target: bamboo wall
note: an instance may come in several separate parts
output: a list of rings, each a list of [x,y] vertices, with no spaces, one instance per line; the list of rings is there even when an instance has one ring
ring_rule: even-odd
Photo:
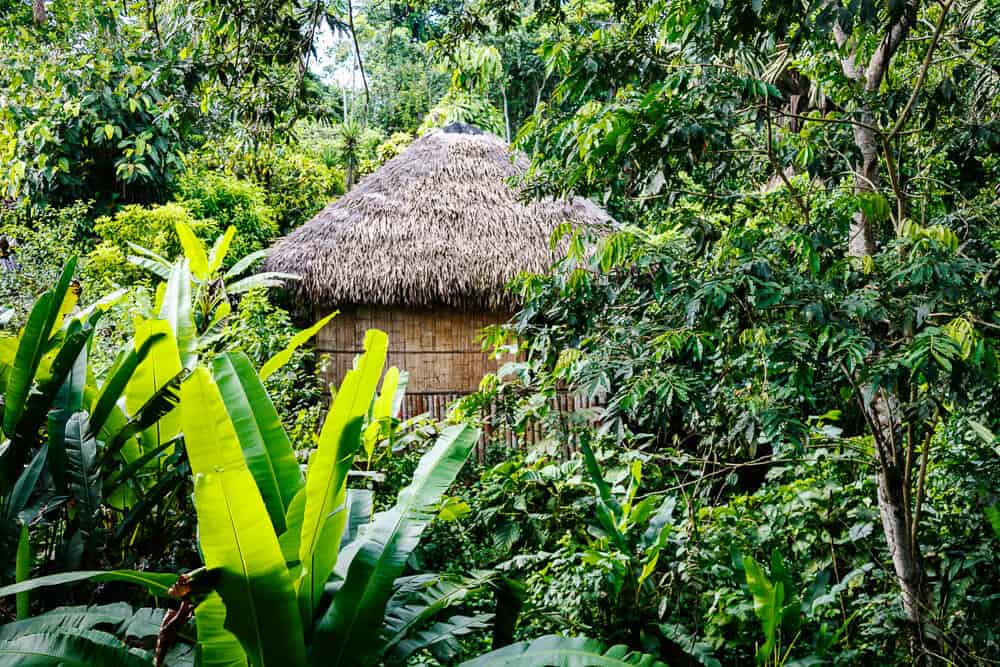
[[[509,315],[483,312],[468,312],[446,307],[419,309],[392,307],[351,306],[340,309],[340,313],[316,336],[317,351],[329,355],[330,359],[325,380],[338,386],[362,349],[365,331],[374,327],[385,331],[389,338],[388,365],[394,365],[409,373],[406,412],[451,396],[448,400],[477,390],[483,376],[496,371],[506,360],[494,360],[484,353],[476,339],[481,328],[506,321]],[[415,414],[428,410],[418,410]]]
[[[481,328],[506,321],[510,315],[484,312],[466,312],[444,307],[429,309],[353,306],[344,308],[316,337],[317,351],[330,357],[324,381],[339,386],[362,348],[365,332],[374,327],[389,334],[388,367],[394,365],[409,373],[408,385],[399,417],[405,419],[426,413],[438,420],[445,418],[449,404],[465,395],[476,391],[483,376],[495,372],[514,357],[495,360],[483,352],[476,338]],[[520,437],[511,431],[493,408],[483,415],[486,428],[477,448],[477,456],[484,461],[487,442],[491,440],[503,442],[507,448],[519,449],[542,440],[541,425],[533,425]],[[559,391],[552,405],[558,411],[568,413],[597,406],[601,402]],[[564,453],[568,455],[574,448],[567,442]]]

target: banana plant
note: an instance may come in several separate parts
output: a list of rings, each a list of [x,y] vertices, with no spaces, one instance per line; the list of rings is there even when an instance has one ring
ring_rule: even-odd
[[[137,644],[153,645],[160,635],[165,619],[171,612],[161,608],[145,608],[133,609],[131,605],[121,602],[103,605],[60,607],[37,615],[0,626],[0,665],[93,665],[149,666],[155,658],[150,651],[137,648]],[[83,581],[119,581],[142,585],[152,594],[165,598],[179,577],[171,574],[156,574],[133,571],[90,571],[51,575],[0,588],[0,597],[12,594],[22,595],[39,588]],[[193,664],[193,652],[188,644],[176,644],[164,652],[165,664],[181,666]]]
[[[161,375],[157,383],[142,390],[141,400],[128,401],[138,391],[145,368],[152,364],[162,365],[164,334],[151,331],[121,353],[101,381],[89,364],[91,344],[99,319],[123,293],[115,293],[86,308],[78,308],[79,289],[73,279],[77,261],[71,260],[52,289],[42,294],[31,309],[23,329],[0,340],[0,394],[3,398],[2,419],[3,442],[0,456],[0,580],[10,577],[13,558],[22,533],[44,515],[47,521],[65,526],[67,544],[71,546],[60,555],[63,567],[76,567],[93,557],[99,540],[108,536],[107,520],[113,516],[101,510],[109,505],[124,511],[135,503],[134,476],[120,473],[147,452],[139,436],[173,410],[180,378]],[[141,513],[128,516],[137,524]],[[117,474],[121,484],[112,484]]]
[[[480,435],[478,429],[467,425],[449,426],[420,462],[410,485],[401,492],[394,507],[372,516],[370,494],[347,489],[348,474],[362,447],[364,428],[376,396],[386,356],[387,336],[375,329],[366,335],[365,350],[336,393],[303,480],[285,434],[250,363],[240,352],[220,355],[209,369],[197,369],[181,388],[182,426],[195,483],[195,503],[199,524],[199,540],[206,567],[218,576],[215,592],[197,605],[198,655],[206,662],[258,665],[366,665],[440,644],[461,633],[486,627],[489,616],[448,618],[434,623],[443,611],[461,599],[456,590],[487,586],[488,576],[414,591],[413,580],[402,577],[405,564],[434,514],[432,508],[454,480]],[[382,383],[382,397],[396,395],[395,371],[389,371],[390,380]]]
[[[208,248],[185,221],[177,221],[176,230],[181,242],[182,255],[172,261],[150,250],[134,244],[128,244],[133,252],[128,258],[130,262],[151,272],[162,280],[161,289],[171,292],[170,284],[177,284],[170,298],[163,297],[164,306],[180,299],[188,303],[194,328],[194,346],[204,348],[221,337],[226,319],[232,313],[229,297],[238,295],[255,288],[280,287],[287,281],[299,279],[296,275],[277,272],[264,272],[245,275],[255,264],[267,255],[266,249],[251,253],[235,262],[227,271],[222,269],[236,231],[232,225]]]

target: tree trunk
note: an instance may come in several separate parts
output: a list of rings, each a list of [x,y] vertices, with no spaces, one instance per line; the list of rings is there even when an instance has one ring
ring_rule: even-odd
[[[861,391],[872,396],[870,404],[864,406],[876,445],[876,474],[878,507],[888,548],[901,594],[903,611],[910,628],[910,650],[915,660],[920,664],[924,656],[923,612],[925,600],[923,593],[924,570],[910,518],[907,483],[911,478],[904,470],[909,463],[904,451],[896,403],[893,398],[869,385]],[[886,76],[892,58],[915,23],[921,0],[907,0],[903,12],[889,25],[883,38],[865,67],[858,66],[854,52],[843,54],[841,64],[845,76],[864,85],[866,96],[877,95]],[[853,137],[860,159],[853,166],[855,192],[859,194],[879,191],[879,138],[875,123],[875,115],[866,102],[858,108],[853,127]],[[870,257],[876,253],[876,236],[873,222],[860,210],[854,213],[848,240],[848,253],[855,257]],[[845,48],[849,37],[839,26],[834,25],[834,38],[839,48]]]
[[[861,160],[854,165],[854,189],[857,194],[878,191],[879,187],[877,136],[872,128],[873,117],[871,113],[865,110],[860,113],[859,123],[852,126],[855,143],[861,155]],[[871,256],[876,252],[875,231],[871,222],[861,210],[854,213],[849,233],[849,254],[858,257]]]
[[[44,0],[33,0],[32,6],[33,12],[33,20],[36,25],[42,25],[46,23],[47,19],[47,15]]]

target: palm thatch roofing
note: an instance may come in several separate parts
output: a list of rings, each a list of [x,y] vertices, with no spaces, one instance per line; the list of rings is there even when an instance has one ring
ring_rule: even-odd
[[[600,227],[612,222],[604,211],[586,199],[524,201],[511,181],[524,174],[529,162],[522,154],[513,155],[504,140],[473,128],[456,124],[425,135],[299,228],[277,242],[269,254],[264,269],[298,274],[301,278],[290,286],[300,299],[313,305],[348,304],[414,306],[447,305],[462,308],[504,309],[514,304],[503,286],[521,271],[544,272],[561,254],[549,248],[551,232],[562,223]]]

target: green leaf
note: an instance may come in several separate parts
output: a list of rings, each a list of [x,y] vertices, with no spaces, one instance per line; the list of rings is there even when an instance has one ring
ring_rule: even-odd
[[[130,649],[127,645],[108,634],[96,631],[81,631],[73,634],[57,633],[28,634],[13,639],[0,641],[0,663],[6,665],[68,667],[148,667],[150,660],[147,653]]]
[[[22,635],[52,632],[76,632],[100,627],[119,636],[124,636],[142,639],[156,636],[165,610],[146,608],[135,610],[127,602],[118,602],[103,605],[59,607],[33,617],[0,626],[0,640],[8,640]]]
[[[133,373],[132,378],[125,386],[125,410],[133,417],[174,378],[182,372],[182,365],[176,339],[169,323],[162,320],[149,320],[137,319],[134,324],[135,335],[134,346],[137,354],[145,353]],[[157,421],[151,435],[154,446],[173,439],[180,431],[180,410],[166,413]]]
[[[197,362],[197,337],[192,312],[191,275],[186,259],[173,264],[170,277],[166,284],[159,318],[168,322],[174,335],[182,366],[191,370]]]
[[[219,236],[211,250],[209,257],[208,274],[213,275],[220,269],[228,252],[233,239],[236,233],[236,228],[231,225],[226,229],[224,234]]]
[[[653,656],[631,651],[623,645],[614,646],[606,650],[602,643],[594,639],[562,637],[555,635],[548,635],[532,640],[513,644],[466,662],[462,663],[462,667],[630,667],[667,667]]]
[[[225,628],[226,609],[219,594],[213,591],[195,609],[197,640],[196,650],[197,664],[203,667],[245,667],[248,659],[237,638]]]
[[[65,443],[67,458],[67,476],[69,489],[76,502],[81,530],[88,548],[93,538],[93,534],[98,515],[101,509],[101,481],[97,463],[97,442],[91,431],[88,415],[84,412],[77,412],[70,417],[66,425]]]
[[[404,662],[411,652],[418,649],[403,643],[415,628],[420,627],[449,607],[461,604],[467,597],[483,590],[494,582],[496,575],[493,571],[480,571],[465,577],[447,577],[435,574],[425,574],[397,579],[395,592],[387,605],[384,624],[384,641],[383,654],[390,655],[395,662]]]
[[[13,437],[17,426],[25,410],[27,399],[39,365],[48,345],[49,336],[56,322],[76,266],[76,258],[68,262],[55,288],[51,291],[44,293],[33,305],[23,331],[20,336],[13,366],[7,381],[4,404],[3,431],[9,437]]]
[[[90,335],[88,332],[87,340],[79,349],[76,359],[57,392],[47,416],[47,426],[49,439],[50,469],[58,491],[65,492],[66,486],[66,464],[65,441],[66,427],[70,416],[83,408],[83,396],[88,374],[88,346]]]
[[[252,265],[256,262],[266,257],[270,249],[262,249],[249,254],[245,256],[235,263],[223,276],[224,280],[228,280],[236,277],[240,275]]]
[[[305,664],[305,643],[291,580],[266,508],[245,460],[233,426],[207,369],[197,368],[181,389],[182,421],[188,456],[195,479],[194,499],[198,518],[198,536],[206,567],[220,572],[220,579],[216,587],[227,609],[225,627],[238,638],[252,666]]]
[[[0,515],[4,521],[12,521],[27,505],[38,481],[44,469],[47,459],[48,445],[44,444],[38,450],[30,463],[21,473],[15,483],[9,495],[4,499],[3,510]]]
[[[276,533],[281,535],[286,529],[285,516],[292,499],[304,484],[301,471],[290,442],[271,400],[246,355],[241,352],[230,352],[215,357],[212,362],[212,373],[221,393],[225,407],[233,424],[248,467],[263,498]]]
[[[248,291],[255,288],[260,288],[283,287],[287,281],[299,279],[298,275],[274,272],[266,272],[252,275],[230,284],[226,284],[226,291],[231,295],[237,295]]]
[[[468,425],[456,425],[445,429],[432,449],[421,458],[410,485],[401,491],[394,507],[377,515],[347,567],[343,583],[317,626],[313,643],[313,655],[318,664],[329,665],[364,664],[377,657],[384,647],[377,634],[363,630],[381,626],[396,578],[401,575],[409,557],[418,544],[423,531],[433,518],[430,506],[436,504],[452,483],[478,440],[480,433],[478,429]]]
[[[176,231],[180,241],[183,252],[189,263],[191,273],[201,281],[207,280],[210,274],[209,263],[204,243],[199,239],[186,221],[178,219],[175,224]]]
[[[622,514],[622,510],[611,494],[611,488],[604,479],[595,456],[586,438],[580,438],[580,447],[588,473],[598,492],[597,503],[597,516],[608,536],[615,542],[616,546],[624,552],[629,550],[627,543],[619,528],[619,524]]]
[[[777,630],[781,623],[781,611],[784,600],[784,587],[782,583],[772,584],[760,565],[749,556],[743,556],[743,563],[747,584],[753,598],[755,613],[762,623],[765,641],[759,648],[757,654],[757,662],[765,662],[770,656],[775,647]]]
[[[398,661],[404,661],[417,651],[429,649],[437,659],[443,662],[451,662],[462,650],[461,638],[474,632],[490,629],[493,614],[485,613],[474,616],[454,615],[444,620],[436,622],[424,629],[414,632],[413,635],[400,642],[394,655]]]
[[[125,391],[140,364],[148,355],[153,345],[163,338],[165,334],[153,334],[148,336],[138,348],[133,347],[120,353],[108,373],[105,381],[91,405],[90,418],[92,429],[97,433],[101,432],[106,421]]]
[[[385,423],[392,415],[401,373],[397,367],[391,366],[386,372],[383,378],[381,392],[372,407],[370,422],[365,429],[363,437],[363,445],[367,458],[370,462],[376,445],[383,434]]]
[[[26,581],[30,575],[31,565],[31,551],[29,537],[29,529],[27,524],[22,522],[16,555],[15,572],[15,583]],[[30,613],[30,598],[29,591],[24,591],[16,594],[16,614],[18,619],[26,619]]]
[[[297,333],[289,342],[286,347],[270,358],[262,367],[259,372],[259,377],[263,381],[270,377],[274,372],[289,362],[295,351],[320,331],[331,319],[337,315],[339,311],[335,311],[321,319],[312,326]]]
[[[91,571],[76,571],[60,573],[36,578],[14,584],[0,588],[0,597],[11,595],[40,588],[79,582],[87,580],[97,582],[117,581],[137,584],[146,588],[150,593],[159,597],[168,597],[168,591],[176,582],[177,578],[176,574],[150,572],[130,570],[95,570]]]
[[[319,438],[319,444],[309,461],[299,554],[302,570],[298,587],[299,603],[304,623],[311,625],[326,581],[336,561],[347,515],[342,511],[346,498],[346,481],[355,454],[360,446],[362,421],[371,404],[386,357],[388,341],[386,333],[370,329],[366,335],[363,354],[358,358],[356,367],[347,373],[329,411]]]

